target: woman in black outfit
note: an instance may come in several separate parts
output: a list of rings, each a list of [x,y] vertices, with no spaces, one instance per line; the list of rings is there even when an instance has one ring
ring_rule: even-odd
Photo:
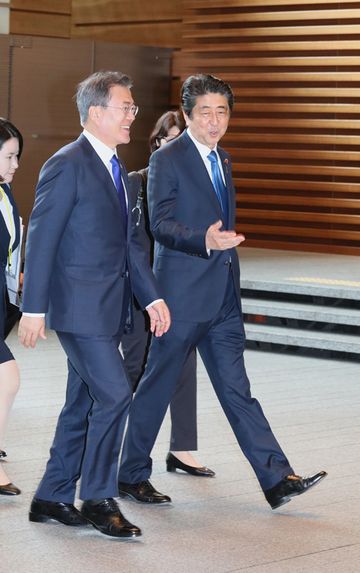
[[[0,445],[1,447],[10,411],[19,386],[19,371],[14,358],[5,340],[10,328],[9,323],[11,319],[8,315],[6,308],[10,308],[6,284],[5,271],[6,267],[12,263],[12,253],[19,243],[20,233],[20,223],[17,208],[9,186],[18,167],[18,160],[21,154],[23,143],[22,135],[14,125],[5,119],[0,118]],[[17,495],[21,493],[19,489],[11,483],[4,469],[3,464],[0,464],[0,495]],[[6,458],[6,453],[0,449],[0,459]]]
[[[196,351],[194,350],[184,364],[183,370],[170,405],[171,421],[172,422],[169,452],[166,459],[167,471],[183,470],[191,475],[207,477],[212,477],[216,474],[210,469],[199,464],[190,452],[197,449],[197,425],[196,390],[197,386],[196,371]],[[135,299],[133,314],[133,330],[123,336],[121,343],[125,366],[134,392],[144,370],[151,338],[146,312],[141,311]],[[141,226],[141,232],[145,226],[146,233],[143,233],[144,247],[149,253],[149,258],[152,259],[153,241],[149,227],[146,196],[146,190],[148,167],[138,172],[129,173],[130,192],[137,196],[137,205],[135,209],[135,218]],[[180,111],[168,111],[161,116],[156,123],[149,140],[151,152],[174,139],[185,129],[185,121]]]

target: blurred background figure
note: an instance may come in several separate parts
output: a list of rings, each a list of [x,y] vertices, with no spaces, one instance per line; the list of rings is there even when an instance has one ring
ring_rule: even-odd
[[[171,432],[169,452],[166,459],[167,471],[183,470],[191,475],[207,477],[212,477],[216,474],[210,469],[201,465],[189,451],[197,450],[197,402],[196,351],[194,350],[190,355],[185,364],[170,405],[171,421]],[[144,371],[151,339],[148,316],[141,309],[136,300],[134,300],[133,321],[133,330],[125,335],[122,340],[122,350],[126,369],[134,392]],[[136,172],[129,173],[130,191],[134,196],[134,203],[136,200],[137,223],[143,235],[144,247],[148,252],[152,263],[154,243],[150,230],[146,194],[148,167]],[[179,136],[185,128],[185,122],[181,111],[166,111],[157,121],[149,139],[151,153]]]
[[[13,355],[5,342],[6,337],[10,331],[16,320],[18,311],[9,303],[5,271],[7,267],[11,266],[13,252],[19,244],[20,236],[20,221],[18,211],[10,187],[14,174],[18,167],[18,161],[22,152],[23,140],[21,133],[13,124],[5,119],[0,118],[0,298],[0,428],[0,447],[2,447],[9,414],[19,386],[19,371]],[[19,489],[11,483],[4,469],[4,464],[0,464],[0,495],[17,495],[21,493]],[[0,457],[2,461],[6,457],[6,452],[0,449]]]

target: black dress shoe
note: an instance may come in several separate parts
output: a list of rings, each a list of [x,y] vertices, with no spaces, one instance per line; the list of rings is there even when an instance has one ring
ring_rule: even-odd
[[[1,450],[0,451],[0,459],[7,457],[7,453],[5,451]]]
[[[9,484],[1,485],[0,486],[0,495],[14,496],[17,495],[21,494],[21,490],[11,483],[7,483]]]
[[[190,466],[182,462],[175,456],[169,452],[166,459],[166,468],[168,472],[173,472],[179,469],[192,475],[196,476],[209,477],[215,477],[215,472],[208,468],[203,466],[199,467]]]
[[[290,475],[286,477],[273,487],[264,491],[265,497],[273,510],[290,501],[291,497],[303,494],[318,483],[328,475],[325,471],[322,471],[310,477],[302,477],[295,475]]]
[[[171,503],[171,499],[170,497],[159,492],[153,487],[149,480],[133,484],[123,483],[125,482],[119,482],[119,493],[120,497],[129,497],[134,500],[144,503],[162,504],[167,503]]]
[[[84,502],[81,511],[83,517],[98,530],[102,533],[113,537],[124,538],[133,538],[141,535],[141,530],[136,526],[127,521],[120,511],[116,501],[112,498],[108,498],[101,500],[88,500]]]
[[[29,516],[29,520],[33,522],[39,522],[43,523],[50,520],[54,520],[66,525],[73,526],[78,526],[87,525],[87,521],[75,507],[74,505],[61,502],[52,502],[36,498],[33,498],[30,509]]]

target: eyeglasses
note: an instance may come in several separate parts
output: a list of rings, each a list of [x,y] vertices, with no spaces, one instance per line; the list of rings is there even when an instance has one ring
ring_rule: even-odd
[[[117,109],[122,111],[124,115],[128,115],[130,113],[135,116],[136,116],[139,110],[139,107],[136,105],[113,106],[110,105],[106,105],[102,107],[108,108]]]

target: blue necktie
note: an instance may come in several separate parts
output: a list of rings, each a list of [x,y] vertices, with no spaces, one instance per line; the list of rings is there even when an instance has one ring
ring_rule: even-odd
[[[119,199],[121,209],[123,216],[125,227],[125,231],[127,224],[127,207],[126,202],[124,185],[123,185],[121,173],[121,168],[117,156],[114,154],[110,161],[112,168],[112,172]]]
[[[224,227],[227,228],[228,226],[228,196],[226,187],[223,181],[222,175],[219,167],[217,155],[214,150],[207,156],[211,163],[212,177],[212,182],[224,216],[223,219]]]

